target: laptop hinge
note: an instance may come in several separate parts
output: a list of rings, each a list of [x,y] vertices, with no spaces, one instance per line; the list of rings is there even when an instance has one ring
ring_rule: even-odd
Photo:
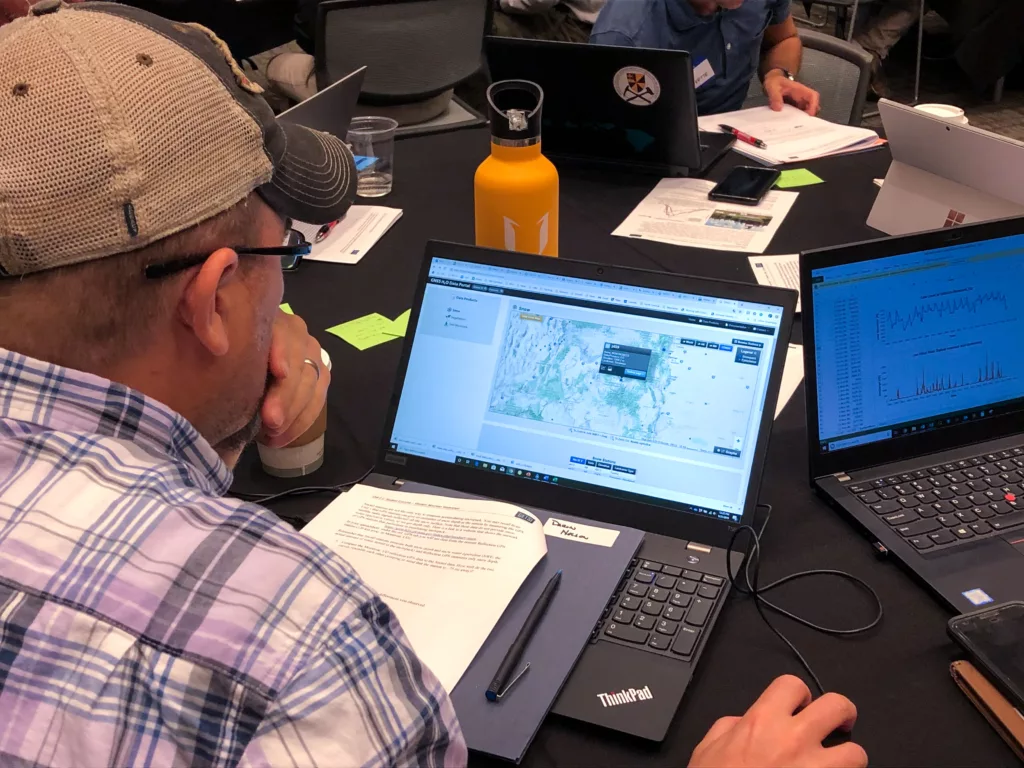
[[[851,479],[845,471],[841,471],[833,474],[836,479],[841,482],[846,482]]]
[[[712,551],[711,547],[693,542],[689,542],[686,547],[688,550],[697,551],[707,554]]]

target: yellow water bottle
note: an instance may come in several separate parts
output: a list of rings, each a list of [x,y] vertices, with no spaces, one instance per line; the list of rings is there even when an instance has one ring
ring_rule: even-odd
[[[492,84],[487,91],[491,129],[491,153],[478,168],[475,175],[475,219],[476,245],[551,256],[558,256],[558,174],[553,164],[541,154],[541,118],[544,93],[538,84],[522,80],[509,80]]]

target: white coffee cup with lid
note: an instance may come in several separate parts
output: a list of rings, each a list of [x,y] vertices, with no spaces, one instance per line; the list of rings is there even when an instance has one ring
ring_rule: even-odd
[[[937,103],[918,104],[915,109],[955,124],[965,125],[969,124],[969,120],[965,114],[964,110],[953,105]]]

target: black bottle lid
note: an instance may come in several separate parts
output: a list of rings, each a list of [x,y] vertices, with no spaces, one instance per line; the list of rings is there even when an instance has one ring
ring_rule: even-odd
[[[507,146],[529,146],[539,142],[541,134],[541,116],[544,96],[542,88],[538,84],[524,80],[506,80],[492,84],[487,91],[487,95],[492,141]]]

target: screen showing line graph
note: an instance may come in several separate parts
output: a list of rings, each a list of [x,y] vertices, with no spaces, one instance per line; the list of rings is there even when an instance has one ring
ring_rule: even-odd
[[[1024,300],[1019,288],[1024,287],[1024,236],[1017,236],[813,270],[812,275],[818,399],[818,429],[820,450],[830,452],[988,417],[1024,407]]]

